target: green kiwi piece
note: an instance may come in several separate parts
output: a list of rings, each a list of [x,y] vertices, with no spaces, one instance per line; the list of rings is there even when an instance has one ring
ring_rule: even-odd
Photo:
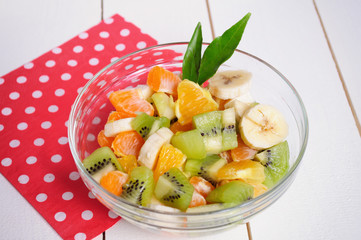
[[[145,113],[141,113],[134,118],[131,123],[131,127],[136,131],[144,138],[148,135],[155,120],[155,118]]]
[[[224,159],[217,155],[210,155],[202,159],[187,159],[186,164],[184,170],[186,173],[192,176],[200,176],[209,181],[212,185],[216,185],[218,180],[216,176],[219,169],[225,165],[227,164],[227,160]]]
[[[263,183],[265,185],[269,188],[273,187],[281,178],[285,176],[289,168],[289,161],[290,155],[289,150],[289,146],[287,140],[276,145],[257,154],[256,153],[255,159],[265,166],[265,173],[266,177]]]
[[[206,157],[206,152],[204,143],[200,131],[197,129],[196,129],[184,132],[178,132],[172,137],[171,142],[172,145],[180,150],[184,154],[189,158],[196,159],[202,159]]]
[[[102,147],[97,149],[91,154],[83,160],[83,164],[86,169],[88,172],[93,178],[95,180],[99,183],[101,178],[106,174],[111,171],[117,170],[124,171],[113,152],[109,147]]]
[[[176,117],[175,112],[175,104],[173,100],[173,97],[166,94],[162,92],[157,92],[159,93],[154,93],[151,97],[155,105],[158,115],[162,117],[162,116],[166,117],[171,120],[175,118]]]
[[[216,188],[211,192],[209,194],[206,198],[207,202],[216,203],[233,203],[238,204],[250,199],[253,197],[254,188],[250,185],[241,181],[232,181],[228,183],[227,183]]]
[[[155,188],[154,193],[155,197],[161,202],[165,205],[171,207],[179,209],[184,212],[188,207],[192,199],[194,188],[189,182],[187,178],[182,171],[177,168],[172,168],[166,172],[161,176],[160,176]]]
[[[222,112],[222,151],[225,151],[236,148],[238,145],[236,129],[236,117],[234,108],[230,108],[223,111]]]
[[[193,117],[193,126],[201,132],[207,153],[214,154],[219,154],[222,150],[222,115],[221,111],[213,111],[210,112],[199,114]]]
[[[164,127],[165,127],[169,128],[170,126],[170,120],[166,117],[156,117],[154,122],[148,134],[145,138],[146,139],[151,135],[161,128]]]
[[[151,201],[154,188],[154,184],[153,171],[148,168],[144,166],[140,166],[133,169],[130,174],[130,177],[127,183],[123,185],[122,197],[132,203],[142,206],[148,206]]]

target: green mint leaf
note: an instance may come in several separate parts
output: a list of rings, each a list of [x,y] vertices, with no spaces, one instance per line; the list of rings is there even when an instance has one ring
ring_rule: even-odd
[[[197,83],[198,77],[198,73],[201,62],[201,55],[202,43],[203,39],[202,38],[202,34],[201,23],[199,22],[196,27],[187,48],[186,52],[184,56],[183,63],[182,67],[183,79],[187,79]]]
[[[198,84],[200,85],[213,76],[216,72],[221,64],[222,64],[232,56],[240,41],[242,37],[244,30],[249,19],[251,14],[248,13],[238,22],[230,28],[223,33],[222,36],[215,38],[206,49],[203,55],[201,62],[200,69],[199,67]]]

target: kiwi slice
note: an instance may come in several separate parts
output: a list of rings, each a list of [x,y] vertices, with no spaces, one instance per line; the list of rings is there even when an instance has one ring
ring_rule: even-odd
[[[148,135],[155,120],[155,118],[145,113],[141,113],[134,118],[131,123],[131,127],[136,131],[144,138]]]
[[[192,199],[194,188],[189,182],[186,176],[182,172],[182,171],[177,168],[172,168],[164,173],[159,179],[156,185],[154,192],[156,198],[165,205],[179,209],[184,212],[188,207]]]
[[[211,204],[203,205],[199,206],[190,208],[188,208],[186,212],[189,213],[197,213],[208,212],[215,211],[231,207],[235,206],[237,204],[231,203],[215,203]]]
[[[193,126],[201,132],[207,153],[216,154],[220,153],[222,150],[222,115],[221,111],[213,111],[210,112],[199,114],[193,117]]]
[[[207,202],[216,203],[233,203],[238,204],[250,199],[253,197],[254,188],[250,185],[241,181],[232,181],[216,188],[211,192],[209,194],[206,198]]]
[[[206,157],[206,152],[204,143],[200,131],[197,129],[196,129],[184,132],[177,132],[177,134],[172,137],[171,142],[172,145],[182,151],[182,153],[186,155],[188,159],[189,158],[198,159],[202,159]]]
[[[154,93],[151,97],[154,103],[159,116],[163,116],[166,117],[171,120],[175,118],[175,104],[173,100],[173,97],[166,94],[162,92],[157,92],[159,93]]]
[[[225,151],[236,148],[238,145],[236,129],[236,116],[234,108],[230,108],[223,111],[222,112],[222,151]]]
[[[131,171],[129,180],[123,187],[122,197],[132,203],[142,206],[148,206],[151,201],[154,188],[154,184],[153,173],[150,169],[144,166],[140,166],[135,168]]]
[[[212,185],[216,186],[218,180],[216,176],[220,168],[227,164],[227,160],[224,159],[217,155],[210,155],[202,159],[187,159],[187,161],[184,170],[186,173],[192,176],[200,176],[209,181]]]
[[[161,128],[164,127],[165,127],[169,128],[170,126],[170,120],[166,117],[157,117],[154,122],[148,134],[145,138],[146,139],[151,135]]]
[[[263,183],[265,185],[269,188],[273,187],[283,176],[285,176],[289,168],[289,156],[290,158],[289,150],[289,146],[287,140],[278,144],[255,155],[255,159],[265,166],[265,175],[266,177]]]
[[[100,179],[106,174],[111,171],[117,170],[124,171],[113,152],[109,147],[102,147],[97,149],[90,155],[83,160],[83,164],[86,169],[91,176],[92,176],[94,180],[100,183]]]

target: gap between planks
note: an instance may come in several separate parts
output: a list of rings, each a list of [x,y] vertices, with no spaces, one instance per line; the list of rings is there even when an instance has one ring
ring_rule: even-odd
[[[344,79],[340,68],[334,52],[330,41],[328,36],[324,25],[320,14],[315,0],[313,0],[313,3],[319,20],[325,37],[328,46],[331,53],[331,55],[335,64],[339,77],[340,80],[345,94],[350,108],[355,122],[357,128],[360,136],[361,138],[361,126],[356,112],[350,96]]]

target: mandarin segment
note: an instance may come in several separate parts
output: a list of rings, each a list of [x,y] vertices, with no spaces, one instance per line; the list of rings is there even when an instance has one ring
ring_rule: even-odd
[[[253,159],[257,153],[257,150],[255,150],[249,147],[245,144],[240,136],[237,136],[238,146],[235,148],[230,150],[233,161],[237,162],[249,159]]]
[[[114,137],[106,137],[104,133],[104,130],[101,130],[98,135],[97,138],[98,143],[100,146],[101,147],[111,147],[112,143],[114,139]]]
[[[245,161],[236,162],[232,162],[227,164],[218,170],[217,174],[217,178],[220,180],[232,180],[241,179],[248,183],[256,184],[261,183],[265,180],[264,166],[258,162],[250,160],[243,160]]]
[[[200,193],[195,190],[194,191],[192,197],[191,204],[190,202],[189,208],[201,206],[206,205],[207,203],[204,197]]]
[[[170,128],[170,129],[174,134],[178,132],[183,132],[188,131],[193,129],[193,127],[192,123],[187,124],[183,125],[178,122],[180,121],[177,121],[171,125]]]
[[[115,195],[120,196],[122,192],[122,187],[126,182],[128,178],[128,174],[124,173],[120,171],[111,171],[101,178],[100,183],[101,186],[107,190]]]
[[[107,124],[109,122],[113,122],[117,120],[124,119],[122,118],[127,118],[129,117],[128,114],[122,113],[123,112],[112,111],[109,115],[107,120]]]
[[[140,150],[144,143],[144,139],[135,131],[125,131],[127,132],[122,132],[117,135],[112,143],[112,148],[117,156],[121,156],[132,155],[138,157]]]
[[[193,186],[195,190],[196,191],[205,198],[206,198],[209,193],[213,190],[214,190],[214,186],[208,181],[201,177],[197,176],[192,176],[189,181]]]
[[[159,177],[169,170],[170,169],[174,167],[181,168],[186,160],[186,156],[178,149],[174,147],[170,144],[166,143],[162,147],[160,151],[156,167],[154,171],[154,175],[155,181],[157,181]]]
[[[213,99],[208,91],[209,90],[204,89],[197,84],[188,80],[183,80],[178,86],[178,100],[176,101],[175,110],[179,123],[183,125],[191,123],[193,116],[203,113],[218,110],[218,105]]]
[[[164,92],[173,95],[177,95],[177,89],[178,85],[181,81],[181,79],[175,74],[161,67],[157,66],[154,66],[150,71],[148,75],[147,82],[148,85],[153,91],[158,92]]]

